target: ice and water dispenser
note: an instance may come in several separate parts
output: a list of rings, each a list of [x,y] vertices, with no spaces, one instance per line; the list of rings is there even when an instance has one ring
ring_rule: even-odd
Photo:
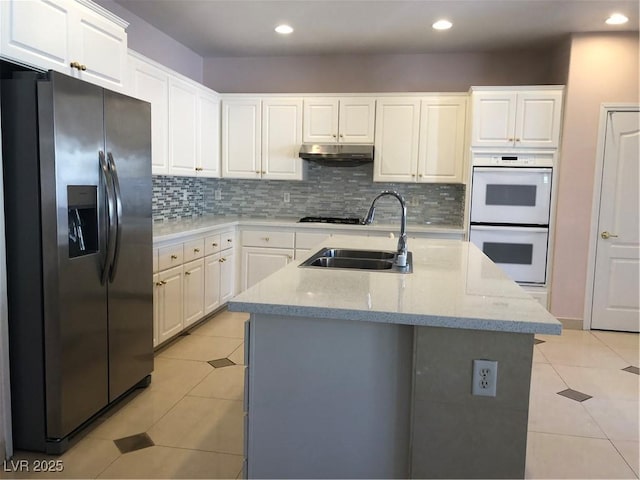
[[[68,217],[68,230],[69,258],[73,258],[96,253],[99,247],[98,240],[98,219],[97,196],[97,186],[83,186],[69,185],[67,189]]]

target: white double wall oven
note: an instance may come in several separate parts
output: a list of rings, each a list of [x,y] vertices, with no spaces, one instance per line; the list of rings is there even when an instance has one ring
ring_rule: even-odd
[[[473,155],[470,216],[469,240],[477,246],[515,281],[527,285],[545,285],[547,280],[547,266],[549,250],[549,229],[551,210],[553,171],[553,153],[486,154]]]

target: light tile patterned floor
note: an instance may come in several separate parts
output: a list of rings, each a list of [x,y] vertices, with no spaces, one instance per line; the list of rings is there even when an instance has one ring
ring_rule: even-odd
[[[59,474],[48,473],[42,477],[56,478],[239,478],[242,464],[243,325],[248,315],[228,312],[222,312],[157,354],[152,384],[101,419],[81,441],[60,458],[66,470]],[[638,408],[639,375],[621,369],[630,366],[639,366],[639,336],[635,334],[565,330],[562,336],[536,336],[544,342],[535,345],[531,388],[526,478],[638,478],[639,425]],[[156,445],[122,455],[112,440],[146,432]],[[568,388],[594,397],[580,402],[557,394]],[[227,357],[238,365],[214,369],[207,361]],[[14,460],[45,458],[42,454],[18,452]],[[28,478],[35,474],[0,472],[0,478]]]

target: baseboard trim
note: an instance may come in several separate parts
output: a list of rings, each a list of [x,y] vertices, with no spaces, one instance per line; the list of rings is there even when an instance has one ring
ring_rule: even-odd
[[[577,330],[584,330],[583,320],[581,319],[569,318],[559,318],[558,316],[558,320],[561,322],[564,329]]]

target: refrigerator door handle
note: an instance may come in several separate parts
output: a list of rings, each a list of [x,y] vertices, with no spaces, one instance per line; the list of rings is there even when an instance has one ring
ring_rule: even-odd
[[[101,284],[104,285],[107,280],[115,252],[116,228],[116,206],[114,198],[112,194],[113,186],[113,180],[106,162],[104,152],[99,152],[100,171],[104,182],[107,207],[107,217],[108,227],[106,253],[103,267],[101,275]]]
[[[120,185],[116,167],[112,153],[108,151],[107,155],[109,171],[112,177],[113,188],[115,203],[115,226],[116,224],[115,235],[114,250],[109,273],[109,279],[111,283],[114,280],[117,270],[121,240],[122,220],[122,203]]]

